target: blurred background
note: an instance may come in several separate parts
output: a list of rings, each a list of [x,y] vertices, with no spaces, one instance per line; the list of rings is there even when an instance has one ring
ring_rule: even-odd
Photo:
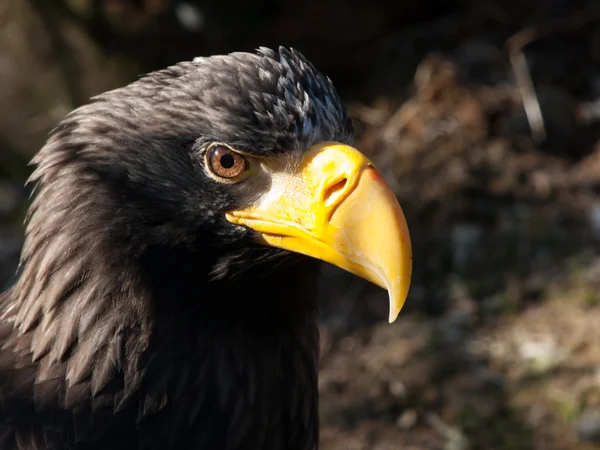
[[[326,266],[322,291],[322,353],[320,383],[323,450],[600,449],[600,5],[598,0],[252,0],[0,0],[0,288],[11,284],[20,252],[28,192],[22,185],[30,172],[27,162],[43,144],[50,129],[70,111],[95,94],[126,84],[146,72],[198,56],[281,44],[299,49],[333,80],[347,104],[357,132],[357,146],[375,161],[401,201],[412,232],[414,253],[414,283],[406,306],[395,325],[387,324],[387,293],[362,280]]]

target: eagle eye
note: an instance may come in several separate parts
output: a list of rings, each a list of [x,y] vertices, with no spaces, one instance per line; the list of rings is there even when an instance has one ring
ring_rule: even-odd
[[[231,181],[244,173],[248,168],[248,163],[245,157],[223,144],[214,144],[208,148],[206,159],[208,168],[212,174],[219,178]]]

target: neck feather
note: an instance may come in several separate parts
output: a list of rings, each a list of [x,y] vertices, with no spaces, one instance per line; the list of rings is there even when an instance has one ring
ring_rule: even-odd
[[[159,261],[169,260],[158,253],[141,262],[98,259],[106,251],[95,244],[80,246],[58,233],[38,248],[29,247],[19,281],[3,305],[4,316],[14,322],[15,328],[7,347],[30,350],[23,353],[38,366],[32,388],[54,379],[53,395],[59,404],[71,408],[88,409],[92,415],[108,401],[115,417],[130,417],[132,429],[137,429],[134,441],[146,448],[228,448],[234,450],[264,449],[313,450],[318,447],[318,402],[317,379],[318,337],[314,296],[315,263],[303,259],[269,268],[259,265],[233,277],[214,280],[203,274],[206,268],[189,260],[185,268],[166,265],[163,274],[156,273]],[[47,399],[32,395],[36,402],[48,403]],[[85,440],[91,430],[80,437]]]

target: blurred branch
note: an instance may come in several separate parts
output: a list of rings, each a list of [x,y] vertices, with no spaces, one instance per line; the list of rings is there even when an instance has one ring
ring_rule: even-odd
[[[64,37],[61,30],[60,24],[60,20],[50,2],[46,0],[30,0],[32,7],[38,14],[45,27],[51,46],[53,52],[59,64],[64,80],[65,87],[67,91],[72,107],[80,106],[85,100],[79,83],[81,78],[80,70],[76,59],[73,55],[70,47]]]
[[[103,0],[92,0],[89,17],[83,15],[76,12],[63,0],[55,0],[52,4],[57,14],[68,20],[76,26],[103,49],[107,51],[122,55],[142,65],[144,70],[154,70],[183,59],[191,53],[198,55],[203,54],[206,50],[203,32],[190,32],[180,27],[171,14],[165,14],[157,25],[130,32],[120,30],[110,24],[103,9]],[[172,49],[171,53],[157,50],[168,46]],[[42,3],[48,0],[31,0]]]
[[[530,126],[533,139],[537,145],[546,139],[546,133],[542,112],[531,76],[528,69],[527,61],[523,52],[520,47],[515,47],[510,50],[509,55],[510,61],[515,75],[516,81],[523,104]]]
[[[91,13],[89,19],[77,13],[66,4],[64,0],[56,0],[55,5],[56,11],[61,15],[75,24],[93,40],[103,47],[109,49],[114,49],[113,38],[105,19],[102,9],[102,0],[93,0],[91,4]],[[42,2],[45,0],[32,0]]]
[[[525,28],[512,36],[507,42],[510,60],[531,130],[533,139],[536,145],[546,139],[546,130],[542,113],[534,85],[528,67],[524,51],[525,47],[537,40],[557,33],[574,30],[600,19],[600,8],[593,6],[579,11],[567,18],[553,21],[542,26]]]
[[[549,36],[558,33],[575,30],[595,21],[600,20],[600,7],[596,6],[592,6],[583,9],[566,18],[554,20],[537,27],[529,27],[522,30],[511,37],[508,41],[508,45],[516,49],[522,49],[535,41]]]

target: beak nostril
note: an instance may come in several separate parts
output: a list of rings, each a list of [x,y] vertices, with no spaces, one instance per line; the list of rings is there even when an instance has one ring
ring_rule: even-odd
[[[348,180],[344,178],[337,182],[327,188],[324,194],[324,199],[326,207],[329,207],[336,203],[336,202],[343,192]]]

